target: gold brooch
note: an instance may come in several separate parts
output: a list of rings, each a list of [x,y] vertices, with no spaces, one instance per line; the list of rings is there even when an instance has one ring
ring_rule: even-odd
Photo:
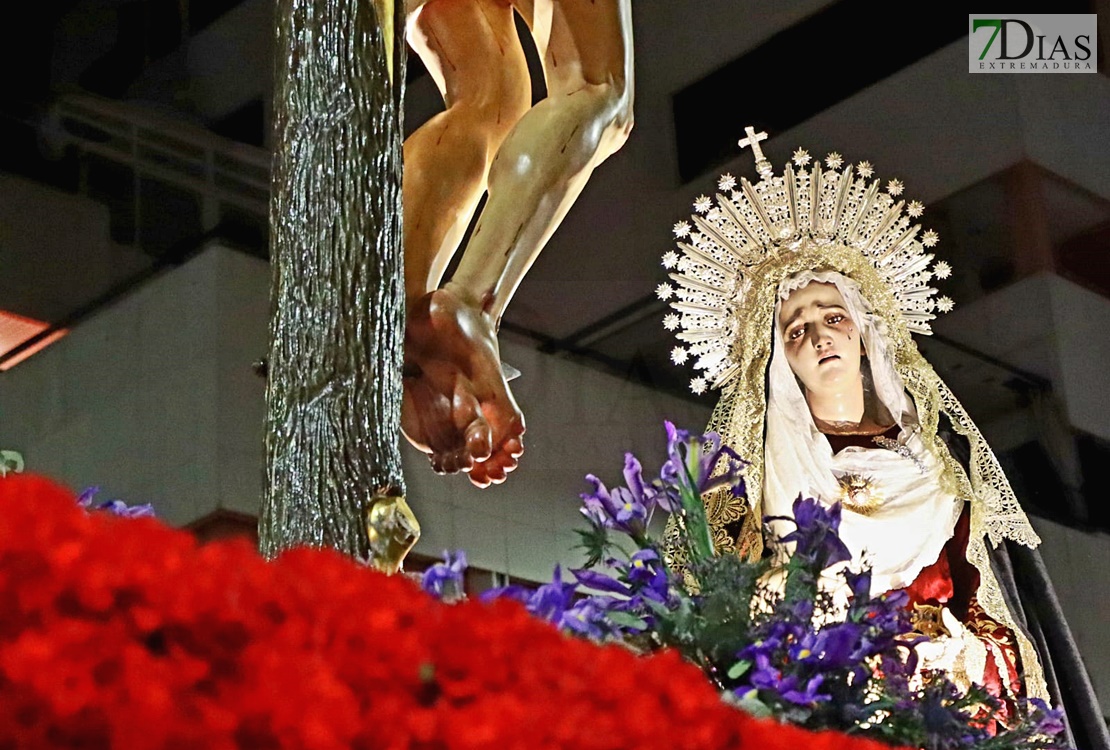
[[[931,639],[936,639],[942,636],[951,636],[952,634],[944,624],[942,617],[942,607],[927,604],[915,603],[911,616],[911,622],[915,631]]]
[[[882,497],[876,492],[871,478],[860,474],[847,473],[837,477],[840,490],[840,500],[846,508],[862,515],[871,515],[881,507],[884,501]]]

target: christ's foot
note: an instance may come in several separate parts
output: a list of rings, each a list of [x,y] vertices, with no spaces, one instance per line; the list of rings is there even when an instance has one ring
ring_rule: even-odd
[[[433,468],[439,473],[469,472],[471,482],[480,487],[504,481],[507,473],[515,469],[523,448],[524,419],[501,372],[498,343],[491,318],[477,303],[470,303],[448,288],[428,293],[411,304],[406,323],[403,384],[402,429],[409,442],[428,455]]]

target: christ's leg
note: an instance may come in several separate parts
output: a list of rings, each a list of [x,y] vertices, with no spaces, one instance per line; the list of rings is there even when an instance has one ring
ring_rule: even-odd
[[[548,3],[536,2],[531,23],[543,56],[549,95],[522,117],[500,148],[490,170],[487,203],[448,289],[472,304],[480,305],[496,324],[520,282],[585,185],[595,168],[625,143],[632,126],[633,79],[630,0],[552,0]]]
[[[521,280],[583,188],[594,168],[624,144],[632,125],[632,53],[630,0],[513,0],[530,24],[543,57],[550,96],[523,116],[505,140],[490,167],[487,204],[460,261],[459,270],[443,289],[432,291],[412,305],[406,330],[406,364],[403,421],[408,439],[429,453],[434,467],[442,471],[469,471],[471,481],[480,486],[503,481],[522,451],[523,418],[500,371],[496,330],[505,308]]]
[[[525,57],[517,36],[511,6],[499,0],[431,0],[418,9],[408,22],[407,38],[435,80],[448,108],[425,123],[404,142],[404,182],[406,294],[409,303],[439,285],[445,268],[459,244],[486,187],[489,168],[503,140],[530,105],[530,81]]]

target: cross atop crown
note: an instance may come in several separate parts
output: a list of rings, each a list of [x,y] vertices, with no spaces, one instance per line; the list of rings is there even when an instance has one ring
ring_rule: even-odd
[[[773,168],[771,164],[765,157],[759,145],[761,141],[765,140],[769,137],[766,132],[756,133],[753,127],[749,126],[744,129],[747,137],[739,141],[738,144],[741,149],[751,146],[756,162],[756,168],[760,175],[765,179],[770,178],[773,174]]]

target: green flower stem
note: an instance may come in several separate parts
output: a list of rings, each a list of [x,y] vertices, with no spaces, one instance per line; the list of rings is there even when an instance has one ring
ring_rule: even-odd
[[[687,537],[694,562],[714,557],[714,548],[706,517],[704,506],[699,495],[682,487],[680,494],[685,517]],[[697,487],[696,482],[690,473],[688,465],[683,467],[689,483],[687,487]]]

